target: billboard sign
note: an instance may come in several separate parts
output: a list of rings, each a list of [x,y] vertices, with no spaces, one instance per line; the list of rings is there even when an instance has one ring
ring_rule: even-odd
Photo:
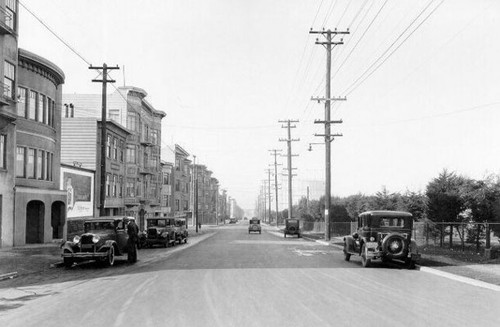
[[[93,211],[94,207],[94,173],[61,166],[61,189],[66,190],[67,194],[67,200],[66,204],[67,212],[67,218],[86,217],[93,217],[94,213]]]

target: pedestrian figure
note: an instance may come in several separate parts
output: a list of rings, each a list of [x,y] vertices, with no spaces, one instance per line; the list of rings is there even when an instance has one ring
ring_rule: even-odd
[[[127,232],[128,236],[127,247],[128,254],[127,255],[127,259],[129,263],[135,263],[137,260],[137,251],[138,235],[139,229],[137,225],[133,219],[130,219],[127,224]]]

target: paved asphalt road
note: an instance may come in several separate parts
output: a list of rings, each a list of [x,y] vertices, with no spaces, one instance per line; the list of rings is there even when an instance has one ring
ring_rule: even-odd
[[[287,237],[265,228],[261,234],[248,234],[245,222],[217,228],[185,245],[167,249],[146,249],[140,251],[140,262],[132,266],[122,263],[106,269],[91,265],[82,265],[69,270],[58,268],[63,272],[57,280],[18,288],[16,292],[24,292],[26,296],[9,301],[9,288],[0,290],[0,326],[259,326],[349,326],[354,325],[377,326],[499,326],[500,292],[465,284],[416,270],[406,270],[399,267],[378,265],[372,268],[362,268],[358,257],[346,263],[340,250],[302,239]]]

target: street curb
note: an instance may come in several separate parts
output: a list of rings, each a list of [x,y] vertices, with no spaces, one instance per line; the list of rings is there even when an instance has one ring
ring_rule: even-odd
[[[449,279],[457,281],[468,284],[474,286],[483,288],[498,292],[500,292],[500,286],[492,284],[471,278],[461,276],[431,268],[427,267],[417,266],[417,269],[420,271],[432,274]]]
[[[18,272],[11,272],[9,273],[1,274],[0,277],[0,281],[7,279],[11,279],[16,277],[18,276]]]
[[[343,249],[343,247],[339,245],[333,244],[326,241],[315,239],[306,236],[300,235],[305,239],[311,241],[327,246],[332,246],[341,249]]]

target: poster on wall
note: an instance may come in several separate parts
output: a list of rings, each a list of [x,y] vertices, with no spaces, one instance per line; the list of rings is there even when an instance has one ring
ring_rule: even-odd
[[[61,177],[62,189],[66,190],[67,194],[67,199],[66,203],[67,211],[67,218],[86,217],[93,217],[94,200],[94,196],[93,192],[94,188],[94,174],[90,172],[81,171],[74,169],[61,167]]]

